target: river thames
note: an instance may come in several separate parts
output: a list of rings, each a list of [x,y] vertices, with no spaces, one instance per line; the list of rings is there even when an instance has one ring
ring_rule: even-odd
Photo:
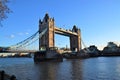
[[[0,70],[5,70],[5,72],[11,75],[15,75],[17,78],[17,80],[119,80],[120,78],[120,57],[100,57],[96,58],[80,59],[76,59],[66,60],[65,58],[63,62],[43,62],[35,64],[33,60],[33,58],[0,58]]]

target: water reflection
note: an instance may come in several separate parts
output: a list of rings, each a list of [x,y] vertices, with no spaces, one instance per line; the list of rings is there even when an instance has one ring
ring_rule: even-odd
[[[11,74],[15,74],[18,79],[19,80],[119,80],[120,78],[120,57],[101,57],[97,58],[93,58],[78,60],[77,59],[71,60],[65,60],[62,62],[43,62],[36,64],[32,61],[34,60],[30,58],[16,59],[9,58],[1,59],[0,57],[0,70],[4,70],[8,73]]]
[[[83,70],[82,60],[73,60],[71,63],[71,68],[72,80],[84,80],[82,79],[83,75],[81,74],[83,74],[82,70]]]
[[[81,71],[82,67],[80,61],[76,60],[73,60],[71,63],[71,59],[69,62],[69,60],[67,61],[66,59],[65,63],[61,62],[57,63],[59,62],[56,62],[52,63],[54,62],[41,63],[35,64],[37,73],[37,75],[38,75],[40,76],[36,79],[39,80],[39,79],[42,80],[67,80],[65,79],[72,80],[82,80],[82,69]]]
[[[58,72],[56,71],[60,71],[56,68],[58,68],[59,63],[55,63],[48,62],[44,63],[41,63],[35,64],[37,71],[36,69],[37,73],[36,75],[38,75],[38,79],[36,80],[56,80],[56,77]]]

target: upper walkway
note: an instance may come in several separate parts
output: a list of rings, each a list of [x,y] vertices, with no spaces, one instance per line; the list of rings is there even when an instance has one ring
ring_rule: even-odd
[[[78,34],[77,33],[70,30],[66,30],[61,28],[55,27],[54,26],[55,32],[56,34],[60,34],[66,36],[74,35],[77,36]]]

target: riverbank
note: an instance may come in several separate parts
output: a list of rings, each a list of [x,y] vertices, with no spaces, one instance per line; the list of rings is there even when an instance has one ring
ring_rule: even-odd
[[[100,57],[115,57],[120,56],[120,52],[110,52],[112,53],[99,52],[100,53],[95,54],[97,53],[88,53],[84,54],[82,53],[78,53],[72,54],[74,53],[68,53],[62,54],[63,58],[70,59],[83,59],[87,58]]]
[[[13,55],[11,54],[7,55],[9,54],[6,55],[2,54],[4,55],[0,55],[0,58],[32,58],[31,54],[15,54]]]
[[[11,76],[5,73],[5,71],[0,71],[0,80],[17,80],[15,76],[13,75]]]

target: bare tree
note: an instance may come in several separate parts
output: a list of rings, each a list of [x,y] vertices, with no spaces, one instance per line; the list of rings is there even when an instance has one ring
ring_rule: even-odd
[[[10,1],[8,0],[0,0],[0,24],[1,22],[2,21],[7,18],[7,14],[11,12],[12,11],[8,8],[7,3]]]

